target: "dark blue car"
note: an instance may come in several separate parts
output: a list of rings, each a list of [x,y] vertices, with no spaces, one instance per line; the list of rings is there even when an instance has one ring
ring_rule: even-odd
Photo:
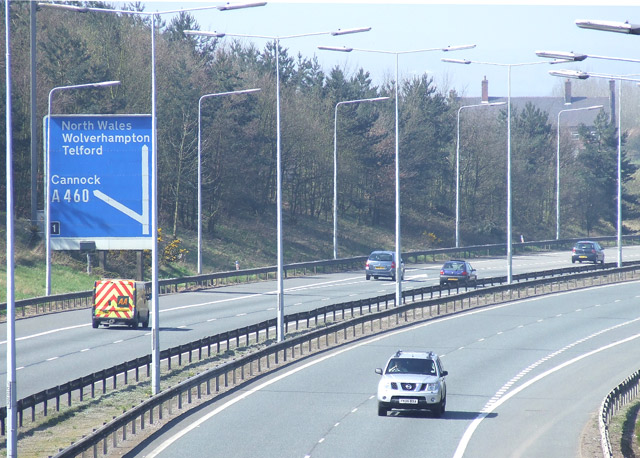
[[[476,270],[466,261],[462,260],[452,260],[445,262],[440,272],[440,285],[453,284],[465,284],[463,285],[475,284],[477,280]]]

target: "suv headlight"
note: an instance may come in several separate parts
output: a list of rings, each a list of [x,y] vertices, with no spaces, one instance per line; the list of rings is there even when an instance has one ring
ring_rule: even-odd
[[[437,392],[439,389],[439,383],[430,383],[428,384],[427,385],[427,391],[433,392]]]

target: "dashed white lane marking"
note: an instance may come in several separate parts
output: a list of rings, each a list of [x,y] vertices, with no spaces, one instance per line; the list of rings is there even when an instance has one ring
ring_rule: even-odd
[[[54,356],[56,357],[47,358],[46,361],[53,361],[59,358],[58,356]]]
[[[610,344],[581,355],[557,366],[535,377],[504,396],[490,400],[488,404],[476,418],[472,422],[465,432],[457,448],[453,458],[462,458],[466,450],[468,444],[473,434],[484,418],[502,404],[520,392],[549,375],[558,371],[576,362],[600,352],[631,341],[640,338],[640,333],[628,338]]]
[[[112,343],[115,344],[121,343],[125,340],[122,339],[121,340],[117,340]]]
[[[246,313],[241,313],[234,315],[237,317],[245,316],[248,314]]]
[[[14,339],[17,341],[21,341],[30,339],[47,335],[68,330],[77,329],[79,328],[91,326],[91,322],[86,324],[78,325],[55,329],[35,334]],[[7,340],[0,342],[0,344],[6,344]]]
[[[476,418],[472,422],[465,432],[457,447],[454,458],[462,458],[469,442],[473,434],[483,419],[500,405],[526,388],[549,375],[576,362],[600,352],[631,341],[640,338],[640,333],[619,341],[609,344],[576,357],[557,366],[537,376],[505,395],[509,388],[523,377],[541,364],[562,353],[576,346],[602,334],[618,328],[640,321],[640,317],[632,320],[604,329],[576,341],[540,359],[524,369],[500,388],[492,398],[487,403]]]
[[[83,349],[79,352],[82,352],[80,353],[90,351],[90,349],[88,348],[84,348],[86,349]]]
[[[174,443],[218,414],[246,398],[286,378],[315,365],[361,347],[395,336],[439,323],[454,320],[464,316],[479,314],[508,307],[526,302],[533,302],[540,301],[544,297],[538,297],[501,304],[467,312],[463,314],[444,317],[438,320],[430,321],[414,326],[390,332],[384,334],[335,351],[296,367],[245,391],[237,397],[229,400],[167,439],[148,454],[146,458],[155,458]],[[530,381],[500,399],[492,408],[494,408],[532,383]],[[462,449],[462,453],[456,456],[461,457],[473,432],[471,430]],[[487,413],[482,412],[473,422],[486,417]],[[563,296],[574,292],[557,293],[557,296]],[[467,430],[465,437],[473,425],[473,430],[478,427],[472,424]],[[606,288],[612,285],[605,285],[597,288]],[[542,377],[538,376],[535,380]]]

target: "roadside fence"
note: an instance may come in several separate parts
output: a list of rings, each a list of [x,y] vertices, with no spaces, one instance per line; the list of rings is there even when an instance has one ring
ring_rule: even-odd
[[[614,415],[635,399],[640,395],[640,369],[628,377],[612,390],[605,398],[601,406],[599,418],[599,428],[601,436],[601,446],[604,458],[609,458],[613,457],[613,451],[610,440],[609,431],[610,422]]]

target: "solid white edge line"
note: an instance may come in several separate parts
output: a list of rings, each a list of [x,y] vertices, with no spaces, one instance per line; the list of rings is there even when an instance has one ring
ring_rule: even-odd
[[[467,429],[459,443],[453,458],[462,458],[465,452],[469,442],[473,434],[484,418],[498,407],[511,398],[525,389],[544,378],[558,371],[583,359],[621,344],[627,343],[640,337],[640,333],[610,344],[609,344],[576,357],[548,370],[525,383],[502,397],[489,407],[484,409],[472,422]]]

